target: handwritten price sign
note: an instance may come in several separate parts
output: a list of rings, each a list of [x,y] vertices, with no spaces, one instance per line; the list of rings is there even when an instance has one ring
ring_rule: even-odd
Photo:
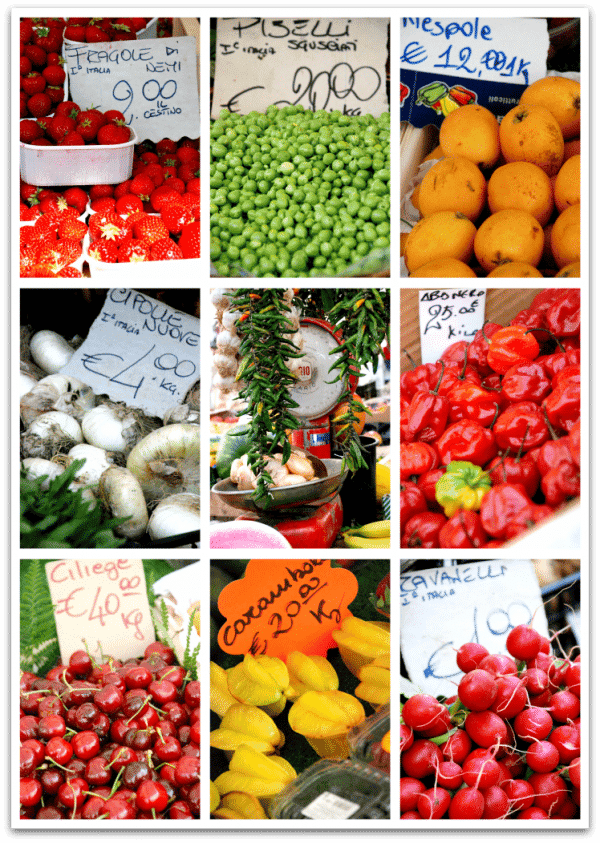
[[[370,114],[378,116],[389,108],[386,91],[387,28],[388,19],[353,19],[345,18],[293,19],[230,18],[218,20],[214,92],[212,116],[216,119],[223,108],[242,115],[255,111],[264,112],[268,106],[300,105],[309,110],[339,110],[348,115]]]
[[[113,560],[63,560],[47,562],[45,569],[53,604],[62,661],[66,663],[73,652],[86,644],[91,655],[100,658],[103,653],[122,659],[139,656],[155,638],[147,596],[142,560],[117,559]]]
[[[425,290],[419,292],[419,316],[421,339],[421,354],[423,363],[435,362],[450,344],[463,340],[470,341],[484,324],[486,291],[482,289],[447,289],[445,290]]]
[[[229,584],[219,595],[218,609],[227,620],[219,631],[218,642],[223,651],[234,654],[270,655],[285,660],[291,652],[298,650],[308,655],[326,655],[329,648],[336,646],[331,633],[340,626],[343,619],[352,613],[347,609],[359,590],[357,580],[351,572],[342,568],[330,568],[330,560],[250,560],[244,578]]]
[[[401,652],[411,680],[425,693],[450,695],[456,693],[456,684],[461,674],[456,665],[456,651],[463,643],[476,642],[486,647],[491,653],[506,652],[505,641],[510,630],[520,624],[533,622],[533,627],[543,635],[548,636],[547,622],[542,607],[542,598],[532,562],[528,560],[499,561],[495,560],[420,571],[400,576],[401,618]]]
[[[199,355],[200,325],[199,320],[134,290],[124,289],[110,289],[101,312],[94,322],[86,339],[61,371],[86,383],[98,394],[108,394],[114,401],[124,401],[127,405],[140,408],[151,415],[162,416],[166,410],[182,402],[186,393],[199,377]]]
[[[117,109],[123,114],[128,125],[134,129],[140,141],[146,139],[157,141],[166,137],[177,140],[183,136],[198,138],[200,133],[200,120],[195,37],[184,37],[95,44],[72,44],[64,46],[64,56],[68,70],[71,99],[87,107],[94,105],[102,110]]]

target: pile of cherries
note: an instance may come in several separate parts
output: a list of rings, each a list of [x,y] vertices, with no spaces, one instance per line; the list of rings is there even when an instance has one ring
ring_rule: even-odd
[[[507,639],[508,655],[491,655],[478,643],[463,644],[457,652],[457,665],[463,673],[456,695],[441,702],[428,694],[416,694],[407,699],[401,710],[401,752],[400,811],[402,820],[577,819],[580,813],[580,658],[553,657],[550,642],[529,626],[521,625],[512,629]]]
[[[43,679],[30,672],[22,672],[20,683],[20,814],[24,819],[195,819],[200,813],[200,681],[190,679],[184,668],[176,664],[173,649],[156,641],[147,647],[142,658],[123,662],[109,657],[101,664],[95,664],[84,650],[73,652],[68,665],[58,664]]]

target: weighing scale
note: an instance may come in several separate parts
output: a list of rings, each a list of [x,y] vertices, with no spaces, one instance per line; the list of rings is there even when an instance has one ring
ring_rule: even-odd
[[[304,340],[303,355],[297,364],[298,382],[288,391],[298,406],[290,411],[300,422],[300,428],[292,432],[290,440],[295,448],[320,459],[326,468],[326,475],[301,485],[272,489],[272,498],[258,508],[251,492],[240,491],[229,479],[218,481],[211,490],[232,507],[254,513],[239,516],[237,520],[255,520],[258,514],[261,522],[272,526],[284,535],[294,548],[331,547],[342,526],[343,512],[339,490],[347,474],[341,472],[342,459],[331,459],[331,434],[330,413],[339,403],[345,389],[344,381],[331,382],[336,374],[328,371],[336,359],[330,352],[342,343],[342,334],[324,320],[308,317],[299,320]],[[359,377],[354,375],[349,378],[349,386],[353,392]]]

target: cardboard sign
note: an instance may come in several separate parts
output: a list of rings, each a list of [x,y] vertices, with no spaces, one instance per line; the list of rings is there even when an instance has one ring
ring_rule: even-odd
[[[63,51],[69,78],[70,98],[83,107],[98,107],[102,112],[114,108],[123,114],[128,125],[133,128],[140,142],[145,139],[156,141],[166,138],[177,140],[184,136],[195,138],[200,136],[200,118],[195,37],[175,37],[93,44],[81,43],[65,45]]]
[[[533,627],[544,636],[548,635],[547,621],[542,607],[543,601],[533,564],[530,560],[495,560],[400,574],[401,619],[401,653],[411,681],[424,693],[453,695],[462,674],[456,664],[456,651],[463,643],[476,642],[486,647],[490,653],[506,653],[506,637],[513,627],[533,620]]]
[[[305,109],[330,111],[338,110],[347,115],[371,114],[376,117],[389,109],[386,91],[387,32],[388,18],[353,19],[339,18],[296,19],[227,18],[217,20],[216,58],[212,117],[216,119],[223,108],[236,113],[264,112],[269,106],[302,105]]]
[[[486,292],[484,289],[446,289],[442,290],[419,290],[419,317],[421,341],[421,355],[422,363],[436,362],[447,347],[456,342],[463,340],[471,341],[484,324]]]
[[[347,607],[357,595],[358,585],[355,575],[343,568],[330,568],[330,560],[250,560],[243,579],[232,582],[223,589],[218,599],[218,609],[227,620],[219,631],[218,642],[222,651],[234,654],[246,654],[275,656],[285,660],[292,651],[300,651],[308,655],[326,655],[328,649],[336,646],[332,636],[332,630],[339,628],[344,618],[351,614]]]
[[[545,76],[549,39],[546,19],[541,18],[460,18],[402,18],[400,59],[401,73],[401,119],[419,127],[429,124],[440,125],[446,115],[462,105],[477,103],[489,109],[496,115],[503,115],[516,106],[525,87]]]
[[[66,664],[74,651],[87,648],[92,657],[99,660],[106,654],[122,660],[140,656],[155,637],[147,595],[143,564],[141,560],[116,559],[112,560],[70,560],[49,561],[45,566],[54,612],[62,661]]]
[[[85,341],[76,351],[61,372],[79,379],[91,387],[96,394],[107,394],[112,400],[125,402],[128,406],[137,407],[154,416],[162,416],[164,412],[182,401],[188,390],[199,378],[200,356],[199,352],[200,334],[199,320],[139,292],[127,289],[110,289],[101,312],[94,322]]]

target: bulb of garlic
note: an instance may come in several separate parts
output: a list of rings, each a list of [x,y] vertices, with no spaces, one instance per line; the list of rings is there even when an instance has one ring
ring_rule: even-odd
[[[166,540],[178,535],[200,529],[200,495],[188,494],[174,494],[162,500],[155,509],[150,517],[148,525],[148,532],[151,540]]]
[[[60,411],[51,411],[38,416],[21,436],[21,449],[23,457],[36,457],[49,458],[58,452],[83,441],[80,425],[72,416]]]
[[[180,423],[165,426],[154,431],[137,443],[129,455],[127,461],[127,468],[138,478],[148,501],[160,499],[176,492],[192,492],[199,495],[200,425]]]
[[[99,483],[100,496],[114,517],[121,517],[128,516],[128,520],[114,528],[114,532],[121,536],[128,538],[137,538],[145,532],[148,522],[148,514],[143,492],[137,479],[125,468],[112,466],[101,475]]]

